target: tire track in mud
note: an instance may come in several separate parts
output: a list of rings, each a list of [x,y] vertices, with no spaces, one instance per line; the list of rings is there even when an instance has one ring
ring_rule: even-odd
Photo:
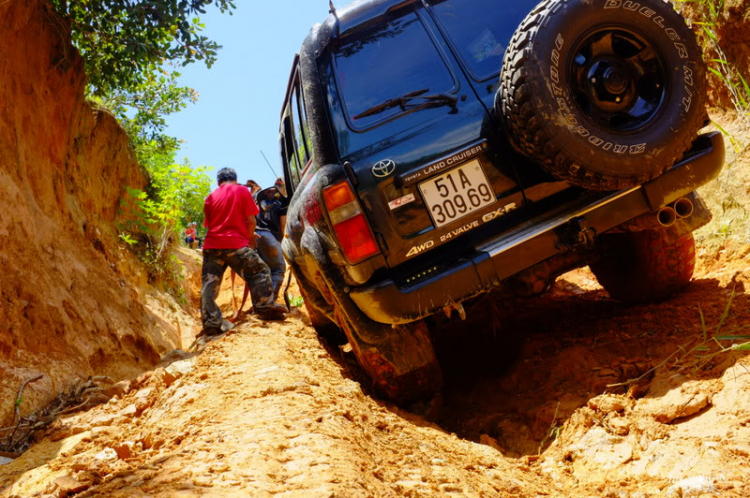
[[[708,479],[696,485],[729,497],[747,494],[742,478],[750,448],[750,404],[739,394],[750,389],[750,372],[735,361],[745,357],[724,354],[699,372],[679,371],[693,356],[663,366],[634,387],[606,388],[610,384],[639,376],[700,333],[699,304],[710,327],[719,322],[732,290],[745,281],[722,266],[720,279],[705,270],[683,294],[663,303],[645,306],[625,306],[610,300],[585,270],[560,278],[550,295],[516,302],[509,309],[489,305],[490,320],[477,309],[472,319],[440,332],[438,343],[448,382],[440,415],[434,424],[372,396],[352,360],[352,354],[321,343],[299,310],[287,322],[267,324],[250,317],[231,334],[208,344],[203,353],[144,374],[105,405],[60,420],[41,443],[9,465],[0,466],[0,492],[11,497],[82,487],[81,496],[235,496],[285,494],[304,496],[622,496],[663,494],[686,479]],[[738,292],[725,323],[726,330],[750,322],[749,298]]]
[[[723,211],[719,200],[728,188],[736,199],[746,194],[750,162],[746,156],[734,160],[730,174],[706,194],[717,220],[698,235],[698,266],[694,280],[685,291],[662,303],[630,307],[611,300],[586,269],[563,275],[547,295],[534,299],[505,302],[487,300],[469,311],[469,320],[438,329],[436,343],[446,382],[441,410],[432,422],[373,396],[350,351],[319,342],[306,316],[296,310],[286,323],[264,324],[249,316],[232,334],[210,343],[199,356],[171,356],[179,361],[122,384],[109,403],[61,419],[23,456],[0,468],[0,496],[31,496],[41,492],[61,496],[271,496],[567,496],[750,496],[745,470],[750,462],[750,363],[744,352],[717,353],[719,344],[709,341],[707,351],[692,350],[703,341],[702,311],[707,334],[746,334],[750,323],[750,299],[746,293],[750,246],[738,236],[745,225],[730,224],[739,208]],[[224,310],[232,309],[228,291],[218,299]],[[624,386],[608,387],[641,376],[641,381]],[[718,330],[730,298],[733,303]],[[736,234],[719,230],[731,225]]]
[[[264,324],[252,318],[233,334],[209,343],[203,353],[149,373],[133,381],[128,393],[90,411],[62,419],[46,440],[9,465],[0,466],[0,491],[10,496],[28,496],[37,492],[59,492],[67,478],[85,486],[79,496],[173,496],[178,495],[265,496],[282,492],[294,496],[496,496],[507,494],[522,496],[545,488],[490,447],[463,440],[414,415],[364,394],[359,384],[347,377],[346,362],[336,363],[318,341],[314,333],[297,315],[282,324]]]

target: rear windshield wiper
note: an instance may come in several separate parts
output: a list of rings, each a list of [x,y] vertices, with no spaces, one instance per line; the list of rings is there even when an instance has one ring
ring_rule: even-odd
[[[376,114],[395,107],[400,107],[403,112],[410,108],[429,108],[438,106],[447,105],[455,110],[457,101],[457,98],[451,95],[442,93],[440,94],[424,95],[429,89],[423,89],[411,92],[398,97],[389,99],[380,104],[372,107],[353,117],[354,120],[359,119]],[[411,102],[416,99],[420,100],[417,102]]]

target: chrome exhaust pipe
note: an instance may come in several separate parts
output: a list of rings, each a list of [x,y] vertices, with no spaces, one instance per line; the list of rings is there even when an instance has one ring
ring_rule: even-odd
[[[692,201],[688,197],[684,197],[675,201],[672,206],[678,218],[686,218],[692,215],[694,210],[694,206]]]
[[[675,209],[669,206],[667,206],[658,210],[657,215],[657,219],[659,223],[662,227],[670,227],[676,222],[677,216]]]

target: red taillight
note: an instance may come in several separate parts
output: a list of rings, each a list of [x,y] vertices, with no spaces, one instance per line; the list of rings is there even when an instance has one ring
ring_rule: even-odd
[[[339,243],[346,257],[350,263],[357,263],[377,254],[379,250],[369,226],[348,182],[344,181],[329,187],[323,190],[323,198]]]

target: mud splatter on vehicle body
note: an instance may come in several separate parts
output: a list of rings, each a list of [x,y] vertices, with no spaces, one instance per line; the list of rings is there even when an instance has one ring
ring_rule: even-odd
[[[644,254],[661,255],[679,239],[681,249],[692,242],[691,232],[711,218],[694,190],[716,176],[723,165],[723,142],[720,134],[697,135],[706,118],[703,85],[705,69],[691,31],[667,3],[652,1],[626,7],[614,1],[579,2],[574,0],[522,1],[499,8],[488,0],[368,0],[337,11],[312,29],[294,60],[281,116],[280,153],[291,198],[283,249],[322,331],[337,327],[345,333],[364,368],[386,395],[403,403],[432,396],[443,383],[428,331],[438,316],[463,315],[463,303],[492,291],[539,290],[564,271],[613,257],[611,237],[655,241]],[[619,291],[623,279],[639,279],[665,291],[647,296],[656,300],[688,283],[692,270],[680,272],[680,280],[663,285],[656,276],[634,273],[611,279]],[[633,259],[642,244],[625,244],[633,250],[616,258]],[[679,216],[673,206],[677,200],[691,208]],[[653,268],[650,260],[634,268]],[[650,236],[628,235],[646,230]],[[680,249],[674,257],[693,253]]]

